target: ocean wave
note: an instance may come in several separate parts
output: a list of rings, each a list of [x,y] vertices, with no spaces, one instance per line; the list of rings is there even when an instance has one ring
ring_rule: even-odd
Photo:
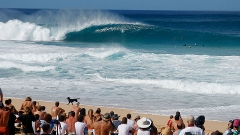
[[[187,92],[191,93],[208,94],[240,94],[240,93],[239,89],[240,85],[235,84],[231,84],[213,83],[203,82],[179,80],[161,80],[155,79],[157,80],[153,80],[147,79],[149,80],[139,79],[119,79],[105,78],[101,76],[98,74],[95,75],[102,80],[110,82],[119,83],[129,84],[136,85],[143,85],[152,86],[152,85],[160,87],[161,89],[165,89],[177,91]]]
[[[111,24],[124,24],[131,23],[130,21],[118,15],[111,13],[107,11],[87,10],[41,10],[35,11],[29,14],[24,13],[19,11],[11,10],[0,13],[1,20],[0,18],[0,30],[7,32],[0,35],[0,40],[9,40],[32,41],[47,41],[64,40],[66,34],[71,32],[80,31],[89,27],[96,26]]]
[[[3,61],[1,62],[0,63],[0,68],[4,69],[8,69],[12,68],[19,69],[22,71],[27,72],[42,72],[52,70],[56,69],[55,68],[54,66],[32,66],[24,64],[15,63],[11,62],[7,62]]]

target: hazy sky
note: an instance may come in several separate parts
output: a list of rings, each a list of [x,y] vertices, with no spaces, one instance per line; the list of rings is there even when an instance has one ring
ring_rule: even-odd
[[[206,10],[229,11],[240,11],[240,0],[0,0],[0,8],[38,8],[57,9],[61,8],[68,9],[101,9],[132,10]]]

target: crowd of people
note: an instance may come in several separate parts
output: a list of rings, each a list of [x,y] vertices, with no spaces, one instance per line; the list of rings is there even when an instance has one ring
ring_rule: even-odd
[[[204,128],[205,116],[200,116],[195,119],[192,115],[187,117],[187,123],[184,123],[179,111],[176,112],[175,116],[171,115],[169,121],[166,122],[166,126],[161,129],[157,129],[153,122],[150,118],[142,117],[142,118],[138,115],[132,118],[131,114],[126,114],[126,117],[122,117],[119,121],[120,116],[112,111],[111,112],[102,114],[100,108],[95,110],[90,109],[86,112],[86,108],[80,108],[79,103],[74,104],[71,109],[67,111],[60,107],[59,102],[55,102],[55,105],[51,108],[51,112],[46,112],[45,107],[34,101],[28,96],[22,103],[18,111],[12,104],[11,99],[7,99],[3,104],[3,98],[0,94],[1,101],[0,104],[0,135],[14,135],[19,127],[20,133],[26,135],[71,135],[139,135],[204,135],[205,127]],[[239,135],[240,127],[240,119],[236,119],[230,122],[224,134],[218,131],[212,132],[211,135]]]

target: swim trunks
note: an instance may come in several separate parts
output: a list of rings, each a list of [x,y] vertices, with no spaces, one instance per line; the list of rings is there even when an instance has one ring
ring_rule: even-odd
[[[0,127],[0,134],[3,135],[8,135],[9,134],[8,131],[7,127]]]

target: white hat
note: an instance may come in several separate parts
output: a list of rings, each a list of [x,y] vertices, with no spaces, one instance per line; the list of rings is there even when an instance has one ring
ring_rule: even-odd
[[[144,117],[139,120],[137,122],[138,127],[143,128],[147,128],[151,125],[151,121],[145,117]]]

